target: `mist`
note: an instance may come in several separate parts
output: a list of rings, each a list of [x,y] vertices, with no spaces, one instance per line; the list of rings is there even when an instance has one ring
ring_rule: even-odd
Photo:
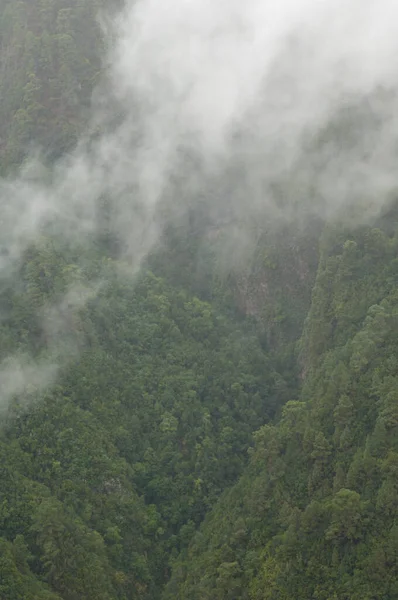
[[[250,230],[244,223],[259,219],[276,227],[282,222],[298,227],[313,215],[323,219],[346,218],[357,224],[370,221],[393,199],[398,184],[396,165],[398,130],[396,102],[398,63],[398,8],[393,0],[247,0],[243,3],[236,0],[142,0],[128,3],[116,17],[99,15],[109,42],[104,64],[104,79],[94,94],[89,125],[74,151],[50,167],[44,166],[39,154],[28,159],[17,175],[0,181],[0,196],[2,204],[0,278],[7,274],[46,226],[74,243],[88,239],[98,230],[98,211],[103,197],[109,198],[113,213],[112,226],[122,241],[120,253],[131,274],[137,273],[144,258],[159,241],[169,219],[180,219],[199,197],[204,198],[210,221],[233,220],[238,249],[247,249]],[[13,361],[10,368],[18,373],[16,390],[8,383],[6,397],[20,391],[33,373],[31,362],[23,372]],[[56,366],[44,366],[43,387],[53,380]],[[65,360],[62,353],[54,357],[55,365]],[[35,373],[35,386],[42,381]]]
[[[376,211],[385,201],[386,194],[396,187],[395,165],[397,133],[395,92],[398,62],[397,9],[392,0],[373,1],[289,0],[275,1],[249,0],[243,4],[235,0],[170,0],[160,3],[153,0],[131,1],[113,21],[102,18],[110,48],[104,62],[105,77],[93,98],[91,122],[74,152],[44,174],[39,160],[29,160],[16,178],[1,181],[0,192],[6,209],[2,216],[2,237],[12,258],[35,236],[45,221],[54,220],[65,234],[82,236],[95,229],[99,197],[110,194],[115,212],[115,225],[125,238],[125,250],[139,262],[156,240],[164,223],[154,224],[159,203],[163,199],[173,177],[185,180],[185,192],[206,188],[212,176],[221,187],[228,187],[228,170],[241,168],[238,202],[231,191],[216,201],[224,204],[244,202],[244,212],[254,205],[278,210],[278,199],[271,196],[272,184],[299,181],[301,194],[311,188],[312,210],[330,214],[363,193]],[[196,171],[179,172],[183,155],[196,156]],[[353,114],[343,126],[346,139],[336,131],[345,111]],[[357,108],[366,102],[368,111],[358,128]],[[146,236],[134,236],[145,222]],[[285,218],[289,218],[289,203],[284,203]],[[101,134],[93,139],[90,131],[97,129]],[[121,115],[114,126],[115,110]],[[295,190],[289,192],[295,205]]]
[[[112,84],[115,95],[125,104],[139,103],[143,142],[136,161],[142,173],[141,188],[151,204],[164,187],[182,148],[199,156],[206,175],[218,176],[220,187],[228,185],[229,170],[239,168],[242,174],[237,188],[217,201],[224,204],[233,203],[239,214],[265,207],[269,214],[280,211],[279,199],[271,192],[276,183],[284,187],[284,195],[290,195],[290,201],[283,203],[283,217],[288,220],[304,209],[330,218],[350,204],[360,202],[362,219],[374,216],[396,185],[395,164],[397,131],[395,95],[385,97],[388,92],[395,92],[397,67],[396,5],[391,1],[339,2],[309,0],[273,2],[250,0],[246,2],[175,1],[162,3],[146,0],[129,6],[117,24],[119,41],[112,55]],[[192,185],[206,186],[201,179]],[[297,205],[298,189],[302,206]],[[341,122],[344,135],[337,130]]]

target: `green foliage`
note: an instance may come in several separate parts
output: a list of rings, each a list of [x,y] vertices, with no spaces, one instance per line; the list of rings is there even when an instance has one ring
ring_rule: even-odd
[[[42,148],[47,156],[52,159],[69,150],[77,140],[85,112],[91,99],[92,89],[100,71],[101,35],[95,17],[100,4],[99,0],[86,0],[80,3],[69,0],[42,0],[16,1],[4,0],[0,6],[0,43],[2,50],[0,58],[0,160],[3,171],[11,168],[22,159],[33,144]]]
[[[19,268],[19,280],[10,279],[3,298],[5,317],[0,332],[8,342],[4,356],[14,353],[14,360],[22,364],[28,354],[35,359],[35,383],[13,397],[5,421],[2,487],[4,491],[2,533],[10,544],[19,533],[24,535],[31,553],[33,574],[63,598],[154,598],[169,575],[170,559],[187,546],[196,529],[221,492],[243,473],[252,432],[275,414],[280,382],[250,323],[238,323],[180,288],[174,288],[148,271],[132,281],[121,275],[125,265],[96,256],[87,271],[81,264],[87,250],[62,248],[59,243],[45,236],[27,251]],[[61,363],[56,385],[49,388],[41,373],[49,360]],[[99,278],[103,283],[91,300],[72,302],[83,286],[90,289]],[[32,499],[37,488],[38,502]]]
[[[242,225],[243,250],[235,248],[237,225],[221,219],[217,224],[208,217],[211,195],[181,212],[182,193],[163,209],[177,215],[138,277],[125,277],[129,267],[117,259],[120,242],[112,229],[112,197],[102,198],[96,242],[88,240],[77,247],[45,233],[30,246],[10,276],[2,276],[0,295],[1,426],[0,441],[0,598],[7,600],[207,600],[391,600],[398,597],[398,231],[395,208],[375,225],[348,232],[344,226],[315,223],[294,231],[248,216]],[[0,161],[2,173],[16,167],[34,145],[42,148],[50,162],[71,149],[85,123],[91,95],[101,69],[102,38],[94,15],[105,0],[3,0],[0,6]]]
[[[174,564],[172,576],[163,598],[246,598],[252,600],[309,599],[391,599],[397,595],[398,567],[396,549],[398,513],[397,492],[397,390],[396,369],[398,318],[397,274],[395,264],[398,237],[369,229],[358,232],[347,242],[339,243],[339,239],[324,250],[301,347],[307,374],[300,400],[285,404],[279,424],[264,426],[257,431],[249,465],[240,481],[224,494],[193,539],[188,550]]]
[[[30,555],[22,535],[16,537],[13,543],[9,542],[0,537],[0,598],[10,600],[60,600],[60,596],[54,593],[50,592],[44,583],[40,583],[34,576],[29,567]]]

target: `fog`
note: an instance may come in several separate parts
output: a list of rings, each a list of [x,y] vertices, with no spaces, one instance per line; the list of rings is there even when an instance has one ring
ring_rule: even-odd
[[[245,199],[240,211],[249,211],[253,205],[278,210],[278,199],[271,196],[272,184],[300,182],[301,201],[306,202],[305,192],[310,189],[312,210],[331,214],[363,193],[374,211],[385,202],[386,194],[396,187],[395,165],[397,130],[395,90],[398,65],[397,7],[393,1],[280,0],[276,1],[199,0],[131,1],[112,22],[102,16],[110,48],[104,60],[104,79],[94,96],[90,124],[75,151],[44,175],[32,159],[16,178],[1,181],[0,192],[7,206],[2,216],[2,238],[12,258],[35,236],[44,222],[54,218],[63,232],[82,236],[96,227],[97,202],[105,193],[112,198],[116,225],[125,237],[126,249],[138,263],[156,240],[163,223],[154,224],[158,204],[163,199],[173,176],[185,180],[185,190],[206,189],[210,177],[217,178],[220,186],[228,189],[228,169],[240,169],[239,193]],[[195,168],[180,172],[182,155],[196,156]],[[231,193],[218,195],[218,202],[239,204]],[[297,205],[296,190],[289,185],[292,204]],[[143,230],[143,221],[147,234],[137,241],[134,232]],[[282,204],[286,219],[290,219],[289,202]],[[94,128],[102,133],[93,140],[89,135]],[[121,116],[115,126],[113,118],[117,109]]]
[[[360,223],[371,220],[392,200],[397,186],[396,154],[397,146],[396,88],[398,68],[398,6],[391,0],[197,0],[141,0],[129,3],[117,17],[99,15],[108,43],[103,80],[93,96],[91,119],[75,150],[52,167],[44,167],[39,156],[29,158],[18,174],[0,181],[2,208],[0,235],[3,250],[0,260],[0,278],[11,272],[20,257],[48,223],[70,241],[86,240],[98,230],[98,208],[104,197],[110,198],[113,214],[112,225],[123,241],[120,252],[133,274],[137,272],[143,259],[159,240],[168,219],[179,219],[199,196],[203,198],[211,219],[233,219],[238,246],[248,247],[242,220],[254,219],[270,223],[302,224],[313,215],[326,219],[343,218]],[[8,386],[4,398],[20,391],[25,377],[9,378],[6,364],[1,368]],[[55,370],[45,363],[43,385],[47,385]],[[33,366],[27,362],[27,380]],[[11,380],[18,382],[12,390]]]
[[[385,98],[382,94],[395,89],[397,68],[396,6],[390,1],[375,2],[312,0],[269,2],[259,0],[214,2],[201,0],[162,2],[147,0],[130,6],[116,25],[120,39],[112,55],[112,87],[115,95],[126,105],[139,103],[142,141],[134,162],[142,175],[139,182],[143,195],[151,206],[161,195],[181,147],[198,154],[208,173],[224,176],[229,164],[238,164],[245,177],[240,181],[241,211],[248,211],[254,205],[278,210],[278,199],[271,196],[271,184],[299,183],[304,205],[311,190],[311,210],[329,216],[362,196],[361,209],[372,216],[385,201],[386,194],[395,188],[396,178],[394,171],[396,135],[395,96]],[[283,205],[284,218],[291,218],[289,203]],[[339,121],[345,118],[343,136],[337,130]],[[289,186],[292,204],[296,205],[295,190]],[[218,201],[228,204],[231,198],[227,196]],[[195,180],[195,185],[203,186],[204,182]]]

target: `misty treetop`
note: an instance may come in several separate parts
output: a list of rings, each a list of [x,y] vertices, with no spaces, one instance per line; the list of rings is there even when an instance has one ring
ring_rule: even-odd
[[[263,30],[264,2],[209,4],[188,4],[130,3],[121,27],[129,28],[140,14],[148,26],[137,47],[128,36],[125,52],[136,79],[125,87],[157,89],[169,60],[174,76],[145,106],[121,86],[115,93],[129,98],[117,111],[98,85],[103,72],[106,41],[97,19],[99,9],[120,7],[122,2],[99,0],[1,0],[0,7],[0,172],[17,175],[7,180],[0,265],[0,600],[393,600],[398,597],[398,346],[398,211],[394,201],[365,227],[364,208],[386,206],[385,192],[391,188],[391,135],[395,103],[386,90],[373,90],[395,62],[378,59],[360,45],[364,31],[392,42],[379,47],[390,56],[397,38],[389,35],[393,6],[363,7],[361,28],[354,12],[346,11],[342,18],[352,36],[341,37],[332,18],[324,21],[336,33],[324,56],[331,80],[317,80],[318,54],[312,53],[314,77],[300,79],[307,46],[278,54],[270,83],[273,94],[254,106],[228,151],[227,169],[218,169],[224,131],[249,104],[257,85],[243,85],[242,77],[261,73],[251,58],[265,59],[244,28],[229,36],[230,7],[244,9],[245,22]],[[168,171],[160,151],[168,146],[181,160],[156,214],[164,227],[147,243],[137,208],[135,225],[118,206],[139,206],[136,188],[122,178],[133,166],[131,142],[117,148],[110,186],[102,164],[80,191],[78,177],[72,195],[56,187],[56,214],[67,214],[79,192],[78,218],[99,189],[98,212],[89,232],[47,219],[26,210],[27,219],[7,228],[8,207],[17,205],[18,167],[33,149],[44,152],[48,179],[59,175],[57,159],[70,154],[89,163],[93,155],[72,152],[93,116],[92,107],[108,114],[98,128],[136,124],[131,139],[144,141],[139,166],[153,167],[158,179],[147,181],[150,192]],[[189,153],[178,135],[206,96],[210,100],[194,123],[210,167],[207,173],[196,151]],[[330,96],[319,94],[335,84],[335,41],[350,65],[370,67],[343,71],[338,60],[336,92],[350,90],[350,98],[329,121]],[[289,2],[274,5],[281,29],[274,39],[279,41],[297,18]],[[310,1],[300,8],[300,26],[318,15]],[[196,33],[198,58],[178,51]],[[321,131],[302,140],[301,135],[315,117],[322,121]],[[296,94],[292,114],[284,104],[287,81]],[[242,93],[235,106],[218,100],[229,98],[237,83]],[[231,38],[230,52],[210,54]],[[185,27],[181,39],[169,34],[178,23]],[[266,148],[264,131],[278,134]],[[295,154],[297,140],[305,141],[302,155]],[[225,57],[234,70],[224,79]]]
[[[8,168],[25,157],[30,147],[42,147],[47,155],[53,159],[74,146],[81,131],[82,120],[91,100],[91,96],[101,68],[101,53],[102,37],[96,19],[97,11],[101,2],[97,0],[78,2],[71,0],[35,0],[16,2],[5,0],[0,5],[0,44],[2,49],[0,61],[0,137],[1,141],[0,152],[2,170]]]

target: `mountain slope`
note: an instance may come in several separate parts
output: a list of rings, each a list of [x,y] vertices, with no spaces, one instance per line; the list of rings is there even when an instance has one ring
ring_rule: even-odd
[[[253,431],[273,417],[287,387],[261,346],[251,323],[238,323],[187,292],[172,287],[163,280],[145,271],[136,279],[127,278],[123,272],[127,265],[91,254],[89,263],[81,247],[74,253],[45,237],[39,245],[30,248],[19,270],[21,276],[3,282],[1,335],[2,343],[2,402],[8,397],[9,406],[2,409],[4,457],[2,461],[2,536],[10,545],[23,536],[31,557],[28,563],[38,582],[46,582],[63,598],[114,598],[157,597],[160,585],[168,578],[170,557],[184,547],[223,489],[232,484],[243,470]],[[99,280],[102,285],[91,298],[89,294]],[[57,365],[56,381],[47,379]]]
[[[26,156],[29,150],[40,148],[51,161],[70,149],[76,142],[90,102],[93,89],[101,69],[101,34],[95,17],[102,0],[87,0],[80,2],[57,0],[35,0],[17,2],[3,0],[0,6],[0,162],[3,173],[15,166]]]
[[[276,219],[260,206],[251,209],[242,200],[247,189],[245,159],[203,179],[199,157],[186,156],[181,149],[181,171],[172,175],[159,214],[167,224],[138,273],[122,258],[124,237],[114,227],[110,189],[102,196],[93,233],[72,242],[43,222],[35,240],[17,257],[2,244],[0,262],[0,598],[7,600],[204,600],[209,599],[290,600],[391,600],[398,597],[398,414],[397,347],[398,319],[398,225],[396,209],[370,226],[350,230],[344,223],[326,223],[307,208],[318,200],[299,185],[307,154],[276,195],[292,217]],[[102,70],[103,41],[96,17],[99,6],[121,4],[99,0],[3,0],[0,4],[0,173],[16,172],[31,150],[40,149],[49,165],[72,150],[89,120],[91,96]],[[351,137],[362,147],[362,133],[369,131],[366,150],[380,129],[372,107],[356,115],[356,100],[340,124],[341,114],[311,147],[321,167],[347,143],[337,163],[350,159]],[[120,202],[136,201],[130,188]],[[108,126],[121,118],[110,110]]]
[[[217,504],[187,550],[174,565],[173,576],[166,589],[165,598],[308,599],[391,599],[398,595],[398,533],[397,472],[398,458],[397,381],[396,377],[398,316],[397,271],[398,235],[389,236],[378,229],[367,228],[346,239],[342,233],[325,241],[311,307],[302,342],[302,355],[306,377],[300,401],[287,402],[279,423],[262,427],[255,435],[256,445],[244,476]]]

